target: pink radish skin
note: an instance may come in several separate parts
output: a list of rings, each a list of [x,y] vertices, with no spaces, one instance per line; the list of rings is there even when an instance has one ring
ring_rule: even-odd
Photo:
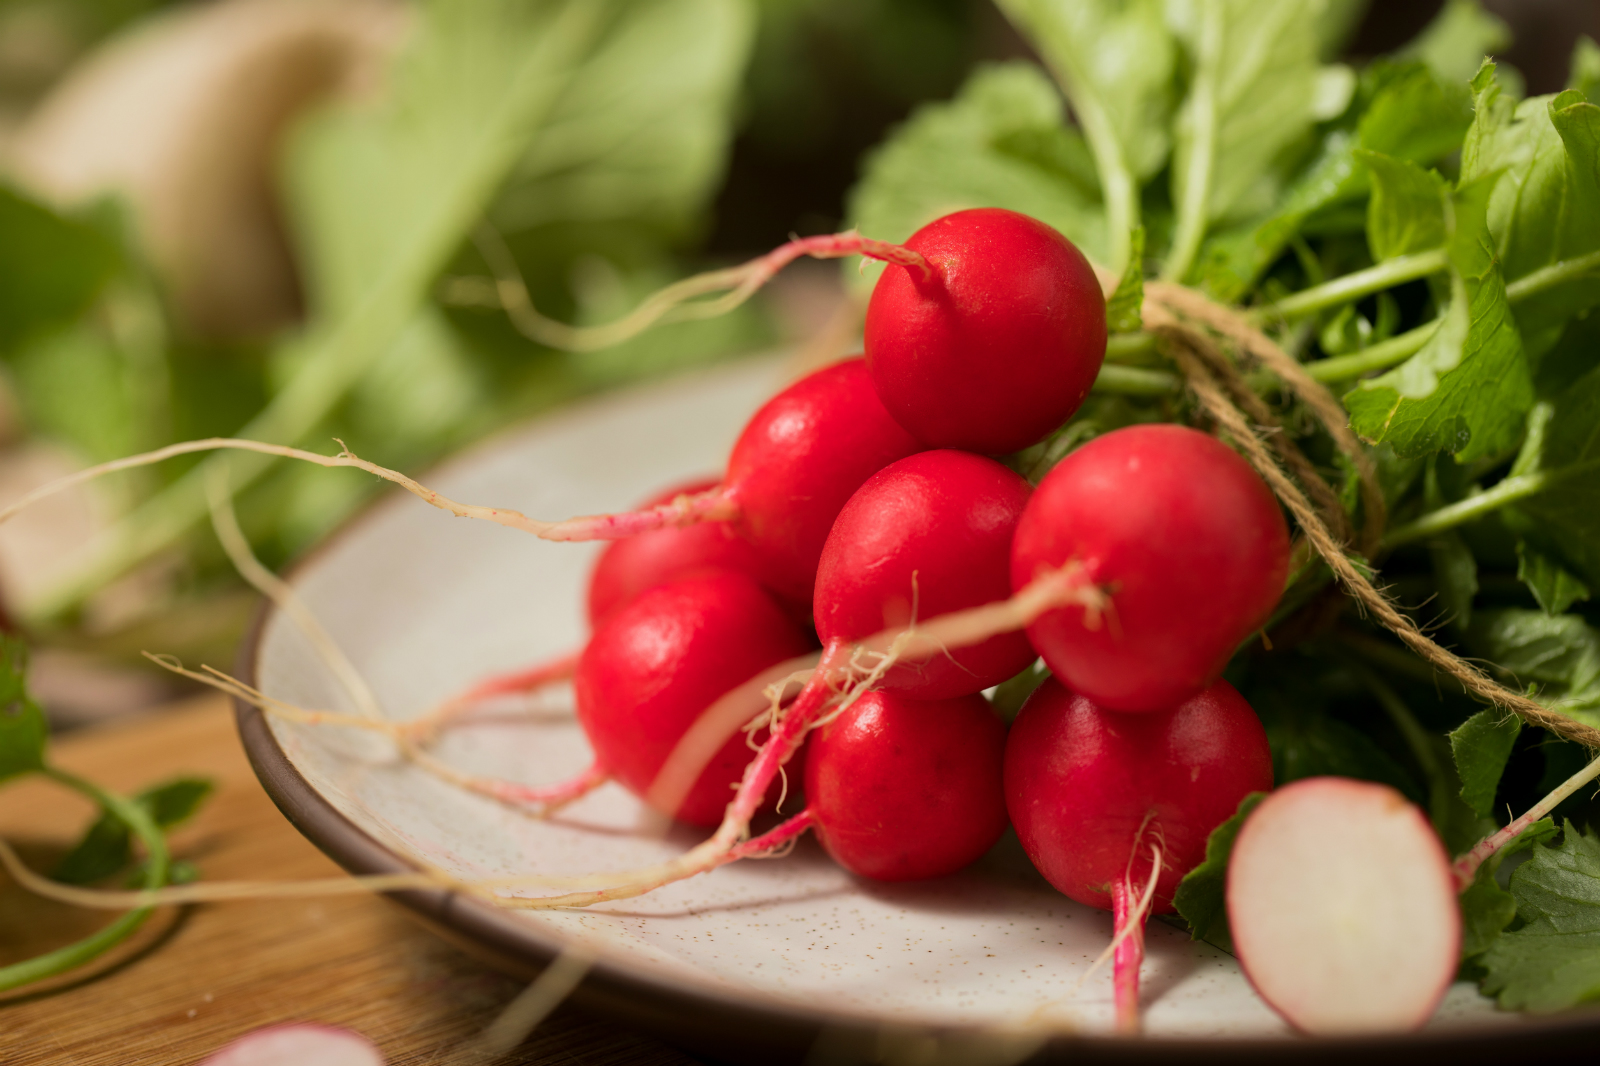
[[[1006,729],[980,694],[939,701],[914,700],[884,692],[870,692],[812,735],[806,750],[805,791],[814,826],[829,854],[851,873],[878,880],[899,881],[938,877],[958,871],[983,855],[997,841],[1007,825],[1001,772]]]
[[[1082,607],[1070,606],[1047,612],[1027,627],[1030,640],[1058,679],[1104,708],[1123,711],[1152,711],[1175,706],[1215,680],[1241,641],[1265,622],[1281,596],[1290,561],[1286,522],[1270,490],[1242,457],[1213,437],[1179,425],[1159,424],[1128,427],[1097,438],[1066,457],[1040,483],[1018,527],[1012,555],[1012,587],[1020,589],[1044,569],[1079,561],[1086,581],[1109,593],[1110,608],[1102,619],[1089,616]]]
[[[853,641],[883,630],[901,628],[919,620],[1007,598],[1012,537],[1032,490],[1023,478],[995,461],[960,451],[936,450],[907,457],[875,473],[844,505],[829,534],[819,566],[813,610],[819,637],[825,644]],[[896,665],[882,679],[879,688],[923,699],[943,699],[980,691],[1015,675],[1036,657],[1024,633],[1014,631],[946,654]]]
[[[853,357],[803,378],[766,403],[751,419],[732,450],[723,492],[737,511],[731,525],[757,551],[764,581],[783,597],[810,603],[821,550],[837,515],[851,495],[873,474],[921,447],[888,413],[874,391],[862,359]]]
[[[597,764],[635,794],[644,798],[666,759],[697,717],[723,695],[771,666],[809,652],[813,646],[805,634],[752,578],[733,571],[704,573],[649,590],[615,612],[596,629],[580,659],[574,680],[578,718],[595,752]],[[676,811],[663,811],[691,824],[709,826],[718,824],[753,753],[743,733],[737,733],[712,758]],[[776,796],[777,782],[767,793]]]
[[[1203,860],[1209,834],[1232,815],[1245,795],[1272,788],[1271,756],[1265,732],[1250,706],[1228,683],[1220,681],[1166,713],[1129,714],[1105,710],[1051,678],[1027,700],[1012,727],[1006,748],[1005,785],[1008,811],[1022,845],[1037,869],[1060,891],[1081,903],[1112,911],[1115,935],[1113,985],[1118,1030],[1131,1033],[1139,1030],[1139,975],[1143,954],[1143,922],[1149,913],[1169,913],[1179,880]]]
[[[1297,780],[1264,799],[1244,823],[1235,842],[1228,870],[1227,903],[1231,932],[1241,967],[1262,998],[1293,1026],[1313,1035],[1344,1035],[1411,1030],[1430,1018],[1457,973],[1461,935],[1456,886],[1449,858],[1424,813],[1388,786],[1345,778],[1323,777]]]
[[[928,447],[953,447],[997,456],[1035,444],[1066,421],[1083,402],[1103,362],[1107,333],[1104,298],[1095,273],[1083,255],[1056,230],[1027,216],[995,207],[954,212],[920,229],[903,246],[923,255],[932,269],[932,278],[917,269],[887,265],[871,296],[864,328],[867,367],[888,411]]]
[[[364,1066],[384,1066],[384,1056],[369,1040],[350,1030],[315,1024],[296,1023],[272,1026],[253,1031],[229,1043],[202,1062],[201,1066]]]
[[[1245,795],[1272,787],[1272,763],[1265,732],[1251,707],[1226,681],[1219,681],[1169,712],[1128,714],[1105,710],[1051,678],[1027,700],[1012,727],[1006,750],[1005,783],[1008,810],[1021,842],[1037,868],[1059,891],[1082,903],[1110,911],[1112,883],[1125,877],[1141,887],[1151,874],[1151,856],[1139,841],[1159,841],[1164,864],[1155,893],[1155,913],[1170,912],[1173,892],[1184,875],[1203,860],[1209,833],[1233,815]]]
[[[610,614],[645,591],[705,569],[723,569],[754,574],[759,566],[755,550],[724,522],[705,522],[686,526],[665,528],[610,543],[598,558],[591,573],[587,596],[587,612],[591,628],[599,625]],[[692,496],[718,487],[719,479],[706,478],[676,486],[657,494],[641,505],[646,508],[664,505],[681,496]]]

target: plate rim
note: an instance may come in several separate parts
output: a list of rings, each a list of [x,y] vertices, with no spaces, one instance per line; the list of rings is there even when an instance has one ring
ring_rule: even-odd
[[[1458,1062],[1501,1061],[1507,1053],[1589,1051],[1600,1032],[1600,1009],[1579,1007],[1549,1016],[1520,1015],[1519,1020],[1502,1026],[1423,1031],[1383,1036],[1214,1038],[1067,1033],[1050,1036],[1028,1059],[1202,1064],[1276,1062],[1292,1056],[1302,1062],[1346,1062],[1351,1056],[1449,1054]],[[707,989],[688,990],[603,958],[594,963],[570,999],[580,1007],[624,1019],[652,1035],[695,1052],[748,1061],[801,1060],[824,1033],[841,1040],[840,1049],[872,1050],[882,1027],[863,1017],[819,1010],[761,995],[745,999]],[[234,696],[235,723],[247,759],[268,796],[291,825],[343,869],[357,875],[411,873],[420,868],[352,822],[306,780],[278,742],[261,710]],[[487,964],[518,977],[529,978],[554,959],[562,944],[486,901],[443,889],[377,893],[400,905],[426,928]],[[506,428],[427,467],[422,479],[458,466],[469,466],[524,435],[565,421],[582,421],[604,407],[636,401],[665,384],[685,384],[750,364],[745,358],[673,374],[574,401]],[[400,490],[383,490],[283,570],[282,577],[291,586],[338,544],[410,499]],[[265,632],[278,607],[262,596],[235,658],[235,675],[253,688]],[[984,1031],[972,1026],[924,1026],[890,1020],[893,1027],[934,1036],[971,1035]]]

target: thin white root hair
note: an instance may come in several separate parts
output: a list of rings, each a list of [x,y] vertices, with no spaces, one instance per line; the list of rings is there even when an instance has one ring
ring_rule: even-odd
[[[1093,974],[1114,956],[1117,949],[1140,923],[1144,921],[1149,914],[1164,862],[1162,850],[1159,844],[1152,842],[1150,846],[1152,855],[1152,865],[1150,877],[1129,917],[1123,929],[1118,930],[1106,947],[1074,985],[1068,995],[1076,995]],[[1130,855],[1130,868],[1132,859]]]
[[[228,470],[220,465],[211,468],[206,483],[213,528],[225,552],[240,575],[281,610],[297,626],[364,716],[376,720],[385,718],[375,695],[360,673],[309,608],[287,583],[259,562],[239,526],[228,483]]]

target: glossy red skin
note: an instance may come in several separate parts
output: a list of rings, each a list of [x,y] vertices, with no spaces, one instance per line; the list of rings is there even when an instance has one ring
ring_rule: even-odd
[[[662,529],[609,543],[597,560],[590,576],[587,600],[588,617],[592,629],[620,607],[650,589],[706,569],[726,569],[754,575],[760,568],[754,548],[736,535],[728,523],[715,521]],[[680,495],[692,495],[717,487],[721,479],[711,478],[688,482],[663,491],[642,504],[640,509],[665,504]]]
[[[997,462],[967,452],[939,450],[912,455],[878,471],[849,499],[833,525],[819,563],[813,614],[821,641],[852,640],[911,623],[914,597],[917,617],[922,619],[1006,599],[1011,593],[1009,572],[1012,536],[1032,491],[1026,480]],[[878,687],[920,699],[944,699],[982,690],[1014,676],[1037,657],[1023,632],[1013,632],[921,661],[899,664],[887,673]]]
[[[806,635],[752,578],[728,570],[700,574],[647,591],[615,612],[596,629],[581,657],[574,678],[578,718],[601,765],[634,794],[644,797],[664,762],[690,725],[720,697],[774,664],[807,653],[812,646]],[[717,825],[752,754],[742,732],[732,736],[704,770],[677,812],[666,812],[694,825]]]
[[[997,208],[979,208],[946,215],[917,231],[904,245],[925,255],[935,274],[926,281],[915,268],[886,266],[870,299],[864,330],[868,369],[888,411],[928,447],[952,447],[988,454],[1005,454],[1037,443],[1068,419],[1085,399],[1104,359],[1107,333],[1105,303],[1099,282],[1085,257],[1056,230],[1027,216]]]
[[[1282,594],[1289,563],[1288,530],[1277,500],[1245,460],[1217,439],[1184,426],[1160,424],[1128,427],[1097,438],[1066,457],[1041,481],[1018,527],[1012,554],[1012,585],[1019,590],[1042,568],[1080,560],[1091,583],[1108,591],[1115,617],[1089,629],[1082,607],[1066,607],[1043,614],[1026,632],[1057,678],[1106,708],[1144,712],[1174,706],[1216,679],[1241,641],[1266,622]]]
[[[1148,842],[1161,843],[1164,868],[1157,883],[1154,912],[1167,913],[1180,879],[1203,860],[1208,834],[1234,814],[1245,795],[1273,788],[1272,765],[1266,734],[1250,705],[1226,682],[1220,680],[1172,710],[1142,715],[1108,711],[1071,692],[1052,677],[1028,699],[1011,728],[1005,755],[1005,789],[1008,812],[1024,849],[1044,877],[1067,896],[1090,906],[1111,910],[1110,882],[1130,872],[1135,891],[1142,892],[1152,871]],[[1137,854],[1132,853],[1141,825],[1145,826]]]
[[[859,356],[826,367],[793,384],[766,403],[747,424],[731,453],[725,484],[739,512],[733,528],[754,547],[761,561],[763,581],[781,596],[810,604],[817,564],[833,521],[847,500],[867,478],[889,464],[921,449],[919,444],[888,414],[873,388]]]
[[[805,777],[807,804],[815,819],[815,830],[832,857],[853,874],[883,881],[924,879],[953,873],[981,857],[997,841],[1007,825],[1001,774],[1006,728],[979,694],[943,701],[919,701],[875,690],[865,695],[833,721],[814,733],[809,741]]]

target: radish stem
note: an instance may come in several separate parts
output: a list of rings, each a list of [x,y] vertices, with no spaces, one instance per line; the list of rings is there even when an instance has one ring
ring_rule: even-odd
[[[1543,818],[1563,801],[1586,784],[1600,776],[1600,758],[1596,758],[1541,800],[1526,812],[1455,860],[1453,868],[1459,890],[1464,891],[1474,882],[1479,868],[1486,860],[1512,841],[1535,822]]]

